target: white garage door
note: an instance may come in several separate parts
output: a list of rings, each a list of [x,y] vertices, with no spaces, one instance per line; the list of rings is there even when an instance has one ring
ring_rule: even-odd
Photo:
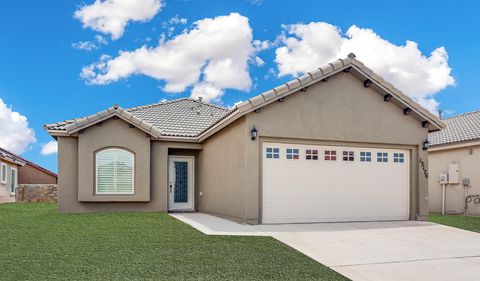
[[[327,146],[269,143],[263,143],[263,154],[262,219],[263,223],[335,222],[343,221],[407,220],[409,216],[409,150]]]

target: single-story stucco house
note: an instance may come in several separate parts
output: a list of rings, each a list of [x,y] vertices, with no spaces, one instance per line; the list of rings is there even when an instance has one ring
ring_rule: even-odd
[[[440,176],[444,174],[445,180],[445,207],[444,211],[447,213],[460,214],[465,212],[465,206],[467,206],[467,214],[480,215],[480,111],[476,111],[452,117],[444,120],[447,125],[444,129],[429,134],[429,172],[430,176],[429,181],[429,207],[430,211],[439,213],[442,211],[443,193],[443,187],[440,181]],[[469,197],[467,205],[465,205],[467,197]]]
[[[250,224],[424,219],[428,213],[428,193],[426,140],[429,132],[443,129],[444,123],[376,74],[351,54],[346,58],[335,61],[228,109],[193,99],[180,99],[126,109],[116,106],[87,117],[45,125],[46,130],[58,140],[59,192],[59,209],[63,212],[106,211],[196,211],[215,214]]]

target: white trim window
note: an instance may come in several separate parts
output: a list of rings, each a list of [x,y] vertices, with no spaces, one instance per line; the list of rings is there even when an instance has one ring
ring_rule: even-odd
[[[394,153],[393,156],[394,163],[404,163],[405,159],[404,153]]]
[[[2,184],[6,184],[7,182],[7,164],[5,163],[1,163],[0,166],[1,166],[0,171],[0,181]]]
[[[18,184],[18,172],[17,168],[12,167],[11,170],[11,176],[10,189],[10,193],[11,195],[15,195]]]
[[[371,152],[367,152],[363,151],[361,152],[360,153],[360,161],[363,162],[371,162]]]
[[[266,158],[271,159],[279,159],[280,157],[280,152],[279,148],[266,148]]]
[[[96,194],[134,194],[134,154],[126,150],[117,148],[109,148],[96,153]]]
[[[377,162],[384,162],[384,163],[388,162],[388,153],[384,152],[377,152]]]
[[[299,159],[299,149],[293,148],[294,149],[290,148],[287,148],[286,151],[286,159],[300,160]]]

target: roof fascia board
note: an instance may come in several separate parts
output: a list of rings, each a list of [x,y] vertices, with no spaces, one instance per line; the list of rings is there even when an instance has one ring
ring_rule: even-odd
[[[65,131],[63,130],[47,130],[47,132],[51,135],[55,137],[58,136],[67,137],[72,136]]]
[[[157,141],[164,141],[181,142],[191,142],[195,143],[199,142],[199,138],[197,137],[185,137],[167,136],[159,136],[161,137],[156,137],[152,138],[152,140]]]

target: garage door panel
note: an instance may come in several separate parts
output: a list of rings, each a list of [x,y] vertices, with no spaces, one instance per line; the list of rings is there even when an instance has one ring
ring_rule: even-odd
[[[408,219],[409,199],[409,154],[408,150],[305,145],[270,143],[265,143],[263,151],[262,217],[264,223],[344,221],[402,220]],[[280,154],[278,159],[267,158],[265,151],[267,147],[279,148]],[[299,149],[299,160],[287,159],[286,152],[288,148]],[[337,161],[328,161],[324,159],[324,150],[336,151]],[[346,162],[342,160],[342,151],[354,151],[354,161]],[[316,150],[318,160],[306,160],[307,150]],[[370,152],[370,162],[360,162],[360,152]],[[377,162],[377,152],[387,153],[387,162]],[[402,162],[394,162],[394,152],[403,154]]]

